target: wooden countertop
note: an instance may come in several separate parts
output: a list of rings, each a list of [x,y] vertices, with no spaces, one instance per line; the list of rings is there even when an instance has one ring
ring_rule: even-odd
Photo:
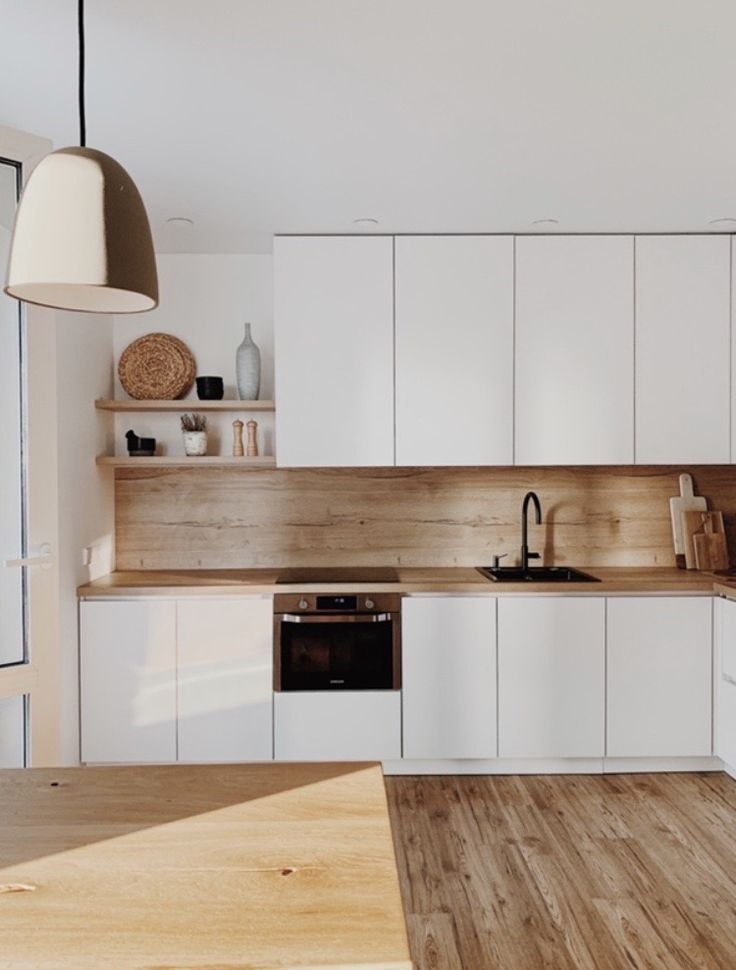
[[[278,569],[161,571],[155,570],[118,571],[79,587],[78,594],[84,598],[102,597],[179,596],[250,594],[270,595],[276,592],[359,592],[364,591],[414,593],[471,593],[498,596],[539,594],[604,595],[627,594],[713,595],[715,578],[712,574],[668,568],[593,568],[585,570],[601,580],[597,583],[493,583],[472,568],[407,568],[397,567],[397,581],[388,583],[277,584]]]
[[[100,968],[262,968],[412,970],[381,769],[376,765],[265,764],[261,765],[72,768],[0,771],[0,965],[9,967]]]

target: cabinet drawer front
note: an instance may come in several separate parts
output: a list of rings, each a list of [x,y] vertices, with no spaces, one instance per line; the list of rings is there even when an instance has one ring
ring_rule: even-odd
[[[299,761],[303,760],[326,761],[394,760],[401,757],[401,693],[397,691],[336,692],[277,692],[274,696],[274,725],[275,759],[282,761]]]

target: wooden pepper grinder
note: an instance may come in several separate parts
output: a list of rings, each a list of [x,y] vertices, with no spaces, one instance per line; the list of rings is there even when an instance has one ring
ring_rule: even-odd
[[[253,457],[258,456],[257,429],[258,426],[255,420],[252,419],[247,422],[247,430],[248,436],[247,449],[246,453],[248,457]]]
[[[243,432],[244,425],[242,421],[237,419],[232,422],[233,432],[233,442],[232,455],[235,457],[241,457],[244,455]]]

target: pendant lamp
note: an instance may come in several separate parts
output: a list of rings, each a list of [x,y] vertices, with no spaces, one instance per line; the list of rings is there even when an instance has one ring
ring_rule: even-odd
[[[5,292],[19,300],[60,309],[113,314],[134,313],[153,309],[158,303],[158,281],[150,225],[140,193],[125,169],[113,158],[100,151],[86,147],[84,35],[84,0],[78,0],[80,147],[66,147],[48,154],[31,174],[21,198],[15,220]]]

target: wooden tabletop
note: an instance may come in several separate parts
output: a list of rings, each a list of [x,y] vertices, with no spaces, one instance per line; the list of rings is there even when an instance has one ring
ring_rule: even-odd
[[[110,767],[0,771],[0,968],[204,968],[222,970],[257,968],[410,970],[411,965],[381,769],[376,765],[266,764],[262,765]]]

